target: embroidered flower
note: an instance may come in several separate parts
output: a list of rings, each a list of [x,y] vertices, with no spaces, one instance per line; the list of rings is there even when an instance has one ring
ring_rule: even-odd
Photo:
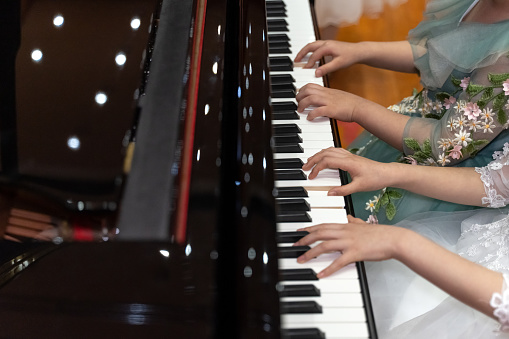
[[[438,142],[438,147],[442,149],[444,151],[448,149],[453,146],[451,139],[440,139]]]
[[[464,115],[470,120],[477,118],[481,113],[483,111],[481,111],[476,103],[469,102],[464,108]]]
[[[449,152],[449,156],[453,159],[460,159],[462,157],[462,153],[461,152],[462,147],[461,145],[457,145]]]
[[[459,133],[455,133],[455,137],[457,137],[453,140],[456,144],[464,146],[465,148],[468,144],[468,143],[472,141],[469,132],[461,130]]]
[[[469,129],[471,131],[472,131],[476,132],[478,128],[481,128],[481,123],[479,121],[475,120],[469,120],[466,125]]]
[[[493,121],[494,119],[493,120],[494,113],[491,108],[487,108],[483,109],[481,114],[481,118],[488,121]]]
[[[453,125],[456,128],[461,129],[466,125],[466,121],[464,117],[462,116],[461,116],[457,118],[459,119],[454,120]]]
[[[437,163],[443,165],[441,166],[445,166],[447,163],[451,162],[450,161],[446,155],[445,153],[441,153],[438,158]]]
[[[504,93],[506,96],[509,95],[509,79],[503,82],[503,87]]]
[[[442,110],[442,106],[443,107],[441,102],[437,101],[433,104],[433,108],[436,112],[440,112]]]
[[[466,90],[468,86],[470,81],[470,77],[466,77],[461,80],[460,86],[463,90],[464,91]]]
[[[497,127],[490,122],[491,121],[487,121],[482,124],[483,132],[486,133],[486,132],[493,133],[492,127],[493,128]]]
[[[444,106],[446,109],[450,109],[455,102],[456,104],[456,98],[452,96],[449,96],[451,97],[445,99],[444,102]]]
[[[454,120],[452,119],[450,119],[447,123],[446,127],[451,131],[455,128],[454,124]]]
[[[370,224],[378,224],[378,220],[376,216],[372,214],[371,216],[370,214],[366,222]]]
[[[364,209],[371,211],[369,212],[373,212],[375,208],[377,201],[378,200],[370,200],[366,203],[366,208]]]
[[[411,156],[407,156],[403,158],[406,159],[409,164],[413,165],[417,165],[417,163],[416,159]]]

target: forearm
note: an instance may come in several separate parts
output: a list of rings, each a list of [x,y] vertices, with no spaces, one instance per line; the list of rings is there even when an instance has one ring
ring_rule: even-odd
[[[376,42],[367,41],[358,43],[362,46],[363,53],[360,62],[369,66],[407,73],[417,73],[414,63],[412,49],[408,41]]]
[[[404,234],[398,243],[395,258],[426,279],[452,296],[489,316],[493,317],[493,309],[490,305],[489,302],[494,292],[501,292],[503,283],[503,278],[501,274],[490,270],[467,260],[443,248],[423,237],[415,233],[405,229],[401,229]]]
[[[386,177],[388,187],[392,187],[401,188],[419,194],[438,199],[465,205],[482,206],[482,198],[486,196],[483,182],[480,179],[480,175],[472,168],[464,167],[443,167],[419,166],[397,163],[390,163],[384,172]]]
[[[410,117],[396,113],[380,105],[367,100],[365,100],[356,107],[352,115],[354,121],[360,125],[369,132],[398,150],[403,151],[403,135],[406,124]]]

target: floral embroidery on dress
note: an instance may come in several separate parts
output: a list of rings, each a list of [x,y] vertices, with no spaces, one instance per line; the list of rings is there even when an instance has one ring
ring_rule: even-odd
[[[489,86],[474,84],[468,76],[460,80],[451,75],[450,80],[456,90],[452,93],[440,92],[435,95],[435,100],[431,99],[426,89],[404,99],[399,104],[388,107],[393,111],[412,115],[417,114],[425,118],[442,119],[448,110],[453,110],[446,123],[446,127],[453,137],[437,139],[438,154],[434,154],[430,139],[425,140],[422,144],[412,138],[404,138],[404,144],[414,152],[410,155],[402,155],[398,161],[415,165],[444,166],[468,156],[473,157],[485,146],[489,143],[489,138],[483,138],[483,136],[496,133],[501,129],[509,129],[509,123],[506,110],[509,110],[509,72],[500,74],[488,74]],[[366,202],[372,214],[371,219],[374,219],[381,208],[385,208],[385,213],[388,220],[392,220],[397,213],[393,200],[400,198],[402,194],[392,189],[384,189],[377,198],[376,204],[372,206],[372,201]],[[490,201],[490,206],[497,207],[500,202],[499,196],[490,191],[486,201]],[[466,94],[466,99],[459,99],[460,94]],[[362,149],[350,150],[358,154]]]
[[[468,76],[460,80],[452,76],[451,80],[456,89],[454,93],[439,92],[436,96],[436,101],[432,101],[428,96],[427,89],[418,93],[419,111],[422,117],[428,118],[441,119],[450,108],[455,112],[449,117],[446,125],[448,129],[454,136],[449,138],[442,138],[437,141],[437,147],[440,151],[436,157],[433,153],[429,138],[420,145],[418,141],[412,138],[404,138],[405,145],[414,151],[414,154],[405,157],[406,162],[410,158],[422,165],[437,165],[445,166],[453,160],[457,160],[468,155],[473,156],[490,141],[480,136],[487,134],[493,134],[496,127],[505,129],[509,127],[507,115],[505,111],[509,105],[509,73],[489,74],[488,79],[491,85],[485,86],[472,83]],[[468,100],[459,100],[454,96],[463,92],[467,93]],[[503,90],[495,95],[496,88]],[[473,101],[474,97],[479,98],[477,101]],[[490,102],[492,107],[487,107]]]

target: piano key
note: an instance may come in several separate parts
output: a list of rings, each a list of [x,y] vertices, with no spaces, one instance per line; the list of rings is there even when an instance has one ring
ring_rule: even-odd
[[[282,329],[281,332],[282,339],[325,339],[325,335],[320,329],[316,328],[295,328],[291,329]]]
[[[295,259],[297,258],[309,250],[311,248],[308,246],[284,246],[278,248],[278,257],[282,259]]]
[[[302,137],[297,133],[294,133],[290,134],[286,134],[278,135],[274,136],[274,140],[276,145],[287,144],[291,144],[302,143],[303,141]]]
[[[281,302],[280,307],[281,311],[279,312],[282,314],[301,314],[305,316],[311,314],[322,313],[322,308],[318,302],[314,300],[308,300],[304,301],[286,301]]]
[[[285,211],[278,211],[276,218],[277,222],[280,223],[294,223],[299,222],[297,223],[306,222],[312,222],[312,219],[308,212],[302,211],[293,211],[289,212]]]
[[[280,199],[276,201],[276,205],[279,210],[292,211],[310,211],[310,206],[308,202],[303,198],[294,198],[290,199]]]
[[[277,188],[278,198],[286,198],[303,197],[307,197],[309,196],[307,191],[303,187],[299,187],[295,186],[293,187],[283,187]]]
[[[290,232],[278,232],[276,236],[276,239],[277,243],[290,243],[292,244],[299,240],[303,237],[309,233],[305,231],[292,231]]]
[[[274,166],[275,170],[286,169],[301,169],[304,163],[301,159],[297,158],[293,158],[291,159],[274,159]]]
[[[327,339],[352,339],[369,338],[369,334],[368,332],[367,325],[363,323],[341,323],[333,323],[319,324],[318,328],[325,333]],[[308,328],[314,324],[310,321],[304,323],[287,325],[283,319],[282,322],[282,327],[290,327],[294,330],[300,328]]]
[[[279,292],[280,298],[287,297],[319,297],[321,294],[320,290],[316,286],[312,284],[294,284],[296,285],[288,284],[289,285],[284,284]]]

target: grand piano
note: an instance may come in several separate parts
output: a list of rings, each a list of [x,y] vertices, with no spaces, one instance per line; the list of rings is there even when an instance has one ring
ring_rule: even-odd
[[[307,249],[290,246],[303,234],[296,229],[321,222],[342,222],[353,212],[349,197],[326,197],[327,189],[347,181],[346,174],[336,170],[325,171],[316,179],[308,181],[300,167],[305,159],[324,147],[341,147],[337,127],[327,119],[311,122],[295,111],[295,90],[309,81],[327,85],[327,79],[314,79],[312,71],[293,64],[294,53],[317,36],[313,8],[308,0],[123,0],[93,1],[3,0],[0,6],[0,226],[0,320],[2,336],[9,338],[294,338],[377,338],[363,263],[354,264],[321,281],[315,276],[336,254],[329,254],[300,266],[294,258]]]

